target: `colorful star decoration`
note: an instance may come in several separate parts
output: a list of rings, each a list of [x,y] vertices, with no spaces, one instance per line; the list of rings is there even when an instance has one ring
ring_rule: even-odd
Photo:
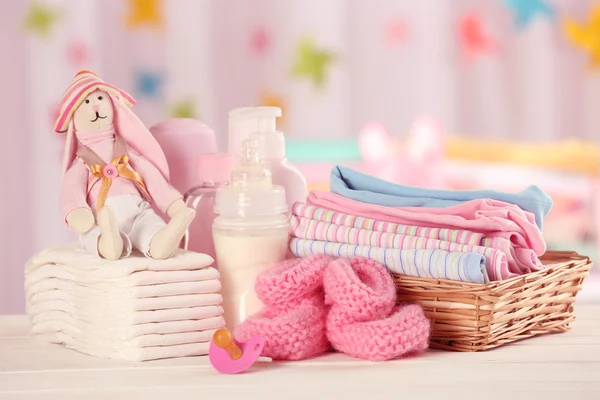
[[[600,4],[593,9],[587,23],[588,24],[579,24],[569,19],[564,22],[564,30],[567,37],[573,44],[579,47],[590,55],[590,66],[595,68],[600,67]]]
[[[458,33],[463,53],[468,61],[474,61],[477,56],[487,52],[491,52],[496,48],[496,44],[493,38],[486,31],[482,18],[475,12],[467,13],[460,19],[459,24]]]
[[[253,54],[260,56],[264,55],[268,50],[270,46],[270,37],[269,33],[266,28],[261,26],[254,28],[250,35],[250,49]]]
[[[512,9],[515,14],[516,19],[515,20],[517,27],[522,28],[526,26],[537,16],[554,17],[554,11],[553,7],[543,0],[504,0],[505,4]]]
[[[85,42],[79,41],[74,41],[69,44],[67,50],[67,57],[70,64],[75,68],[81,68],[87,65],[91,60],[91,53],[88,46]]]
[[[286,120],[285,116],[286,112],[285,103],[282,97],[268,91],[263,91],[260,96],[259,102],[261,106],[266,106],[277,107],[282,110],[282,117],[278,118],[277,124],[280,126],[285,126]]]
[[[33,2],[30,6],[25,19],[25,27],[26,31],[39,36],[44,37],[49,35],[52,29],[59,19],[59,13],[43,3]]]
[[[314,86],[321,88],[324,86],[327,75],[327,69],[331,63],[336,59],[335,55],[331,52],[317,48],[312,40],[308,38],[303,38],[298,45],[297,55],[292,70],[292,75],[298,77],[306,77],[312,80]]]
[[[196,118],[195,102],[189,100],[177,101],[179,102],[174,103],[170,110],[169,115],[173,118]]]
[[[406,23],[399,19],[392,19],[387,25],[385,31],[385,37],[387,44],[391,46],[395,46],[402,45],[406,40],[408,31]]]
[[[128,14],[126,22],[127,27],[132,28],[144,26],[161,27],[163,23],[162,14],[162,0],[129,0],[130,6],[129,14]]]
[[[151,71],[138,71],[136,74],[136,88],[138,93],[143,96],[149,98],[155,98],[160,96],[163,80],[163,76],[161,72]]]

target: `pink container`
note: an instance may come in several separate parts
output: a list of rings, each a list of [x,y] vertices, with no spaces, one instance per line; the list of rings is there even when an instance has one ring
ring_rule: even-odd
[[[170,182],[172,186],[182,193],[184,193],[192,187],[199,185],[201,182],[198,176],[198,170],[197,166],[199,155],[207,153],[217,153],[217,144],[215,132],[209,126],[198,120],[183,118],[177,118],[164,121],[156,124],[149,129],[160,145],[166,157],[170,170]]]

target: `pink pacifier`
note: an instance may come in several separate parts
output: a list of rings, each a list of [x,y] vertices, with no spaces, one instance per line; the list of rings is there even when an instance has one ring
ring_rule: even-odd
[[[264,337],[260,336],[254,336],[244,343],[240,343],[235,340],[228,329],[222,328],[215,332],[209,348],[209,359],[213,367],[219,372],[225,374],[236,374],[245,371],[257,361],[271,361],[271,358],[259,357],[264,347],[265,341]]]

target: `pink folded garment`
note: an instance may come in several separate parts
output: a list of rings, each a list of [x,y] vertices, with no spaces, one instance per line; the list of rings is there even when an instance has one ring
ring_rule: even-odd
[[[210,313],[206,312],[188,316],[196,319],[190,319],[139,324],[111,324],[91,323],[75,317],[65,312],[50,312],[38,315],[32,322],[32,334],[36,335],[55,332],[61,330],[64,323],[68,324],[87,333],[113,341],[130,341],[140,336],[153,335],[161,335],[191,332],[199,332],[214,329],[219,329],[224,327],[224,320],[222,316],[222,309],[218,307],[218,316],[210,317],[214,312]]]
[[[308,204],[339,212],[377,220],[409,225],[414,225],[433,228],[462,229],[482,233],[487,237],[494,238],[498,237],[507,239],[516,247],[532,249],[537,256],[544,253],[547,248],[541,232],[535,223],[535,218],[533,214],[522,210],[516,206],[499,201],[488,199],[473,200],[454,206],[442,208],[400,207],[387,207],[363,203],[340,196],[331,192],[317,191],[312,191],[309,195],[307,200]]]
[[[27,301],[32,303],[48,296],[48,292],[61,291],[86,297],[95,296],[100,296],[107,301],[127,298],[135,299],[195,294],[212,293],[219,292],[221,288],[220,280],[216,279],[203,281],[179,282],[129,287],[124,286],[105,284],[106,285],[77,283],[72,281],[55,278],[48,278],[31,285],[26,290],[26,295]]]
[[[63,343],[65,347],[79,352],[85,354],[100,358],[113,359],[127,361],[138,362],[162,359],[195,356],[207,355],[210,344],[211,342],[195,343],[167,346],[159,346],[113,350],[83,343],[82,343],[66,334],[59,332],[44,335],[39,339],[54,343]]]
[[[426,237],[409,236],[354,228],[303,218],[291,216],[291,228],[292,236],[303,239],[337,243],[343,243],[373,248],[406,249],[439,249],[451,252],[458,252],[465,253],[472,252],[481,254],[485,256],[485,267],[490,280],[494,281],[511,278],[522,273],[515,264],[508,264],[506,255],[499,250],[488,247],[468,245],[433,239]]]

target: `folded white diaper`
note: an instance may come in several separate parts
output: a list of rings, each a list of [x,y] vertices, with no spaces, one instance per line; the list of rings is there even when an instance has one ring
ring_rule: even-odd
[[[27,311],[32,322],[32,333],[38,338],[48,342],[64,344],[67,348],[98,357],[137,361],[207,354],[210,341],[215,330],[224,327],[221,303],[219,272],[211,266],[213,259],[207,255],[181,250],[168,260],[154,260],[136,253],[127,258],[114,261],[103,260],[81,248],[78,242],[45,250],[30,259],[25,268],[25,286]]]
[[[153,334],[140,336],[128,341],[113,341],[84,332],[65,323],[59,331],[45,333],[36,335],[36,338],[51,343],[59,343],[57,334],[65,334],[87,346],[94,347],[100,347],[112,350],[124,350],[135,349],[143,347],[170,346],[184,344],[210,342],[216,329],[201,331],[188,332],[169,334]]]
[[[195,356],[206,355],[208,352],[210,341],[204,342],[184,344],[168,346],[160,346],[120,349],[112,349],[99,346],[89,345],[82,343],[63,332],[47,333],[39,338],[42,340],[53,343],[62,343],[67,348],[86,354],[101,358],[105,358],[137,362],[170,358]]]
[[[26,287],[26,297],[28,302],[32,303],[46,297],[48,291],[61,291],[67,293],[84,297],[95,298],[102,296],[108,300],[117,299],[134,299],[155,297],[185,295],[190,294],[215,293],[220,291],[221,287],[220,281],[216,278],[211,280],[199,281],[197,276],[193,276],[191,281],[186,281],[171,283],[157,284],[153,284],[141,286],[125,286],[107,283],[101,284],[85,284],[57,278],[48,278]],[[210,270],[217,271],[213,268],[207,268],[200,271],[192,271],[195,272],[202,272]],[[144,274],[144,272],[134,274]]]
[[[58,307],[53,307],[45,305],[28,310],[32,323],[39,322],[48,312],[61,312],[72,315],[74,318],[88,322],[100,328],[128,326],[138,324],[185,320],[192,319],[199,319],[221,315],[219,314],[209,315],[215,313],[214,309],[207,306],[184,308],[146,311],[103,313],[94,313],[89,309],[75,310],[72,306],[64,302],[56,302]]]
[[[180,249],[171,258],[164,260],[155,260],[139,254],[133,254],[128,258],[112,261],[101,259],[85,250],[77,243],[71,243],[44,250],[30,258],[25,267],[25,276],[31,276],[38,268],[50,264],[61,266],[66,271],[86,279],[98,282],[107,281],[111,282],[115,279],[123,278],[135,272],[146,271],[169,271],[198,270],[211,265],[214,261],[210,256]]]
[[[38,315],[38,321],[32,321],[32,333],[36,335],[56,332],[64,329],[64,325],[67,324],[91,335],[113,341],[128,341],[146,335],[161,335],[190,332],[198,332],[222,328],[224,325],[224,320],[221,314],[223,310],[218,307],[218,316],[208,316],[195,319],[171,321],[152,323],[135,324],[116,326],[102,326],[95,324],[76,318],[69,314],[62,312],[50,312]]]
[[[160,284],[188,282],[195,282],[218,279],[219,275],[218,271],[210,266],[200,270],[170,271],[161,272],[153,271],[145,271],[137,272],[121,278],[111,278],[98,280],[94,277],[88,277],[82,274],[67,272],[64,267],[52,264],[47,264],[25,274],[25,290],[31,292],[35,286],[46,279],[52,278],[56,278],[101,289],[120,288],[127,288]]]
[[[138,311],[149,311],[199,307],[203,306],[218,305],[222,304],[222,296],[218,293],[212,293],[159,297],[154,297],[138,299],[114,299],[110,300],[103,296],[89,296],[83,297],[56,290],[40,293],[35,301],[28,301],[26,305],[27,311],[30,315],[34,315],[40,312],[52,310],[61,310],[73,313],[85,313],[85,315],[107,315],[131,313]]]

